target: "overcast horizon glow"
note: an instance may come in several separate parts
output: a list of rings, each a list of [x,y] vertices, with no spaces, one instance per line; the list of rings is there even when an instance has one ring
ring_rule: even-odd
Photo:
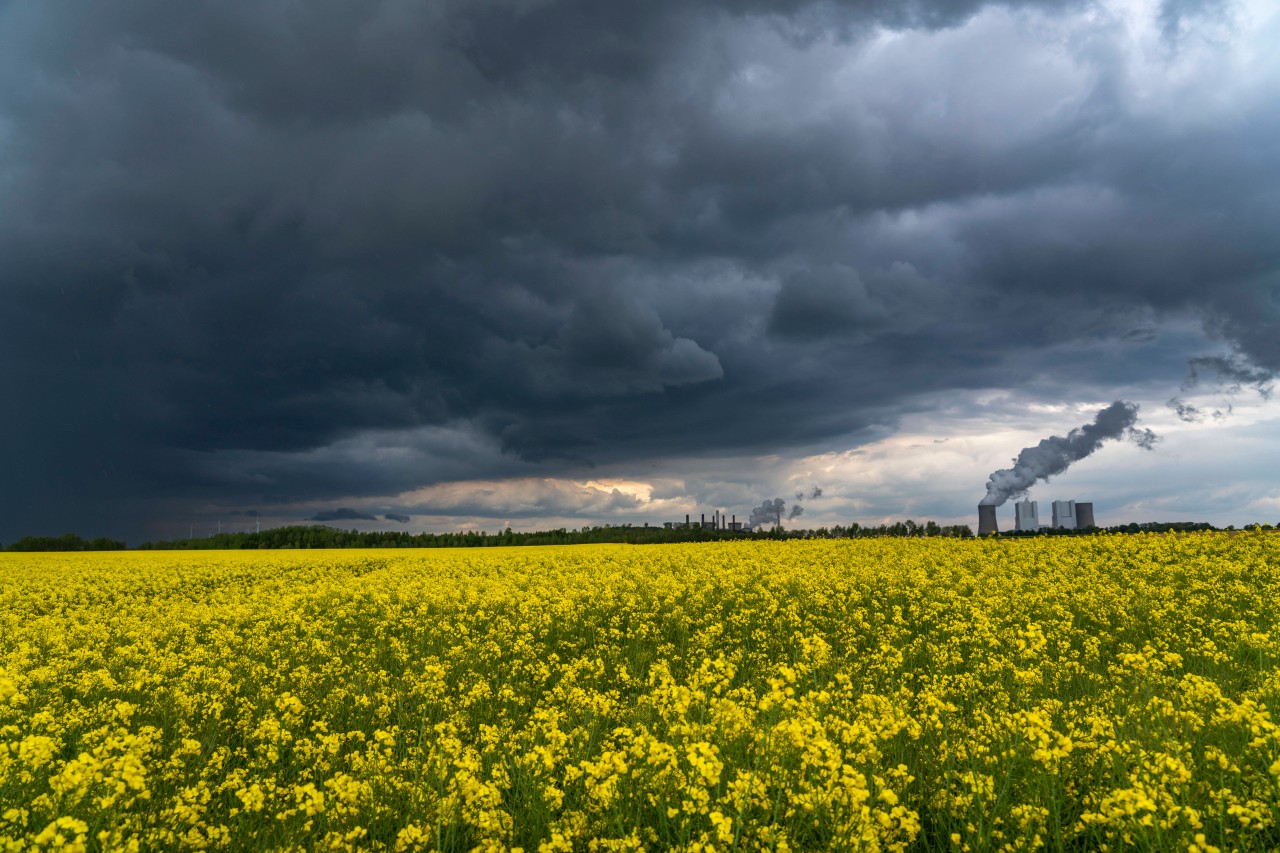
[[[1271,393],[1280,355],[1280,9],[1259,0],[968,0],[601,4],[585,0],[335,4],[126,2],[86,10],[18,0],[0,7],[0,369],[10,406],[0,425],[0,541],[67,532],[142,540],[322,520],[345,527],[430,531],[660,523],[719,509],[745,520],[761,500],[822,488],[792,525],[874,524],[907,518],[974,525],[988,475],[1040,439],[1079,427],[1116,399],[1139,404],[1139,424],[1162,437],[1151,451],[1112,441],[1029,494],[1034,500],[1093,500],[1099,525],[1144,521],[1280,522],[1280,404]]]

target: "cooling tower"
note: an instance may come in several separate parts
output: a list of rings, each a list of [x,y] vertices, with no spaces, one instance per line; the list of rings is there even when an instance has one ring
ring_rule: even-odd
[[[1096,524],[1094,517],[1093,506],[1092,502],[1078,502],[1075,504],[1076,518],[1076,526],[1080,529],[1095,528]]]
[[[983,536],[993,534],[998,532],[996,513],[996,506],[988,504],[980,504],[978,508],[979,518],[978,535]]]

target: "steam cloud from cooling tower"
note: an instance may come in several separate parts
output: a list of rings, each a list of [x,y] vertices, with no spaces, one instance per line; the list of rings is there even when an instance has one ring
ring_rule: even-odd
[[[1066,470],[1070,464],[1091,454],[1106,440],[1125,437],[1149,451],[1160,438],[1151,430],[1135,428],[1139,406],[1130,402],[1116,401],[1098,413],[1093,422],[1071,430],[1067,436],[1053,436],[1043,439],[1035,446],[1023,449],[1014,461],[1013,467],[992,473],[987,484],[987,493],[980,505],[1000,506],[1010,498],[1024,494],[1037,480],[1045,480]]]

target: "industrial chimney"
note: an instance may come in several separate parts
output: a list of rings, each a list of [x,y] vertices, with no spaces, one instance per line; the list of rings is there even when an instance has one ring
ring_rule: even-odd
[[[979,516],[978,536],[984,536],[993,534],[998,532],[996,513],[996,506],[991,504],[981,504],[978,506]]]
[[[1094,518],[1093,505],[1091,502],[1077,502],[1075,505],[1077,529],[1096,528],[1096,523]]]

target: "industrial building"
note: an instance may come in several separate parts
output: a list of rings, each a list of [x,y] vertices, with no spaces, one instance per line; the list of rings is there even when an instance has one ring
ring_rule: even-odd
[[[696,523],[691,522],[691,517],[687,513],[683,523],[679,522],[665,522],[664,527],[668,529],[699,527],[703,529],[714,530],[745,531],[750,529],[748,525],[736,521],[736,514],[727,520],[725,514],[716,509],[711,520],[707,519],[705,513],[701,514],[701,521]]]
[[[1037,501],[1025,500],[1015,503],[1015,531],[1032,532],[1047,528],[1060,529],[1087,529],[1096,527],[1092,502],[1077,502],[1073,500],[1053,501],[1051,505],[1051,522],[1046,525],[1039,520]],[[979,536],[989,535],[998,532],[995,506],[988,504],[979,505]]]
[[[1015,529],[1021,531],[1034,531],[1040,529],[1037,501],[1025,500],[1015,504]]]
[[[1093,511],[1093,504],[1089,502],[1063,501],[1054,501],[1052,508],[1053,527],[1068,529],[1086,529],[1096,527]]]

